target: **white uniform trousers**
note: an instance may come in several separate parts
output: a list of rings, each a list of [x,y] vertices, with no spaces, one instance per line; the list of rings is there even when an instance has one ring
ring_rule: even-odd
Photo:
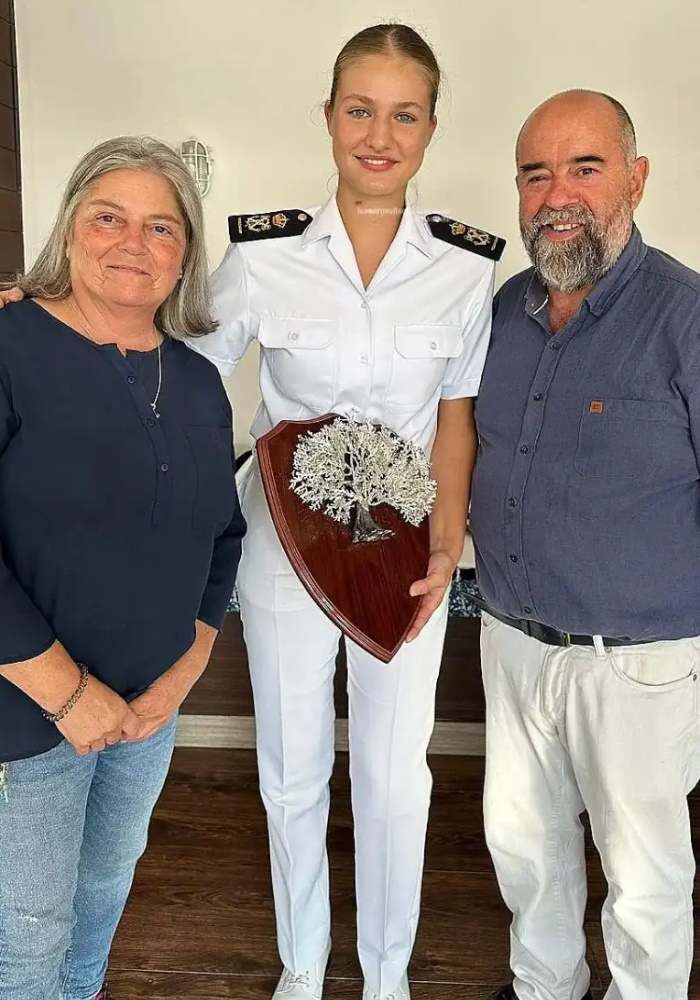
[[[334,758],[334,673],[340,633],[308,595],[280,546],[264,497],[255,461],[241,485],[241,505],[248,523],[238,578],[241,611],[254,694],[260,786],[267,815],[279,950],[283,964],[295,974],[311,966],[322,954],[331,934],[326,839],[330,779]],[[391,993],[400,982],[410,959],[418,921],[426,828],[432,782],[425,755],[434,724],[435,691],[448,612],[446,599],[416,640],[402,648],[390,663],[385,665],[347,640],[350,764],[355,840],[358,952],[366,983],[380,995]]]
[[[487,767],[485,794],[486,835],[504,899],[512,912],[511,961],[519,1000],[581,1000],[589,985],[583,924],[587,893],[583,830],[578,816],[586,808],[609,889],[601,917],[608,963],[613,979],[605,1000],[683,1000],[687,998],[693,946],[692,897],[695,870],[686,797],[700,777],[700,638],[622,647],[550,647],[485,614],[482,625],[482,665],[487,701]]]

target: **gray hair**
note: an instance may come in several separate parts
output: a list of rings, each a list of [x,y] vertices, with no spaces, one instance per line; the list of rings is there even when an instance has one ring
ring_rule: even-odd
[[[590,92],[605,99],[612,105],[617,117],[620,130],[620,137],[623,153],[630,166],[637,158],[637,145],[635,128],[630,115],[622,103],[615,98],[605,93],[597,91]]]
[[[182,268],[182,276],[171,293],[157,309],[154,322],[160,331],[179,339],[185,336],[199,336],[212,332],[217,325],[212,316],[202,205],[195,181],[177,154],[165,143],[148,136],[121,136],[101,143],[88,152],[79,162],[68,181],[54,225],[47,241],[30,270],[15,282],[26,295],[51,299],[64,299],[71,291],[70,267],[66,252],[77,209],[94,183],[101,177],[114,170],[126,169],[151,171],[164,177],[171,185],[185,221],[186,247]]]

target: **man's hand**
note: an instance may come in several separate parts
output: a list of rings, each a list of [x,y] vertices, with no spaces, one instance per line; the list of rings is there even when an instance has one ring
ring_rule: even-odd
[[[416,618],[406,637],[407,643],[415,639],[442,601],[446,590],[450,585],[456,562],[447,550],[438,549],[431,553],[429,560],[426,577],[413,583],[409,592],[411,596],[422,596]]]
[[[137,723],[135,732],[129,733],[124,732],[122,738],[126,740],[146,740],[166,724],[178,710],[194,685],[206,668],[217,633],[216,629],[198,620],[196,624],[196,636],[191,648],[163,674],[154,681],[144,692],[129,703],[129,707],[136,717]]]
[[[0,309],[10,302],[16,302],[20,301],[25,297],[23,291],[15,285],[9,289],[0,290]]]

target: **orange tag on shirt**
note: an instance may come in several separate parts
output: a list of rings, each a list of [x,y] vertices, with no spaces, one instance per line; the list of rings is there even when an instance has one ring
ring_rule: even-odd
[[[602,414],[604,411],[604,402],[601,400],[594,400],[590,402],[589,412],[592,414]]]

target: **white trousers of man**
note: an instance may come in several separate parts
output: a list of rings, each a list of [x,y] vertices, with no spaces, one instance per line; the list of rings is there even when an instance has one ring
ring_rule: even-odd
[[[330,941],[330,910],[326,841],[330,779],[334,758],[334,673],[340,633],[305,591],[280,546],[264,496],[255,460],[240,483],[241,503],[248,525],[238,577],[240,605],[254,694],[260,786],[267,815],[279,951],[284,966],[296,974],[313,966]],[[395,990],[406,970],[413,946],[419,913],[425,837],[432,781],[425,755],[434,724],[435,689],[441,659],[447,611],[446,599],[416,640],[402,647],[389,664],[384,664],[347,640],[350,764],[355,841],[358,953],[367,985],[381,997]]]
[[[583,830],[578,816],[586,808],[609,887],[601,919],[608,962],[613,979],[605,1000],[687,1000],[693,948],[692,895],[695,869],[686,796],[700,778],[700,638],[619,647],[551,647],[485,614],[482,624],[482,665],[487,703],[486,834],[504,900],[514,915],[511,930],[511,963],[519,1000],[581,1000],[589,985],[583,925],[587,893]]]

